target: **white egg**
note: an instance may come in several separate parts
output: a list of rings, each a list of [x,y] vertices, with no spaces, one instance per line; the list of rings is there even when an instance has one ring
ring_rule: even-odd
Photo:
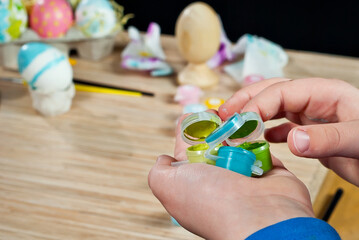
[[[76,22],[77,26],[86,36],[91,37],[103,37],[110,34],[116,30],[118,25],[116,13],[108,0],[82,0],[79,4],[76,10]]]
[[[21,47],[18,56],[18,65],[20,73],[32,89],[44,93],[50,93],[65,90],[72,83],[73,73],[71,66],[66,56],[62,54],[59,50],[49,45],[42,43],[27,43]]]

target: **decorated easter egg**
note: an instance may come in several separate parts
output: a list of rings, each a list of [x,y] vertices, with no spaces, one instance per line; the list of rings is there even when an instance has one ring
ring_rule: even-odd
[[[38,33],[40,37],[45,38],[54,38],[63,36],[72,25],[73,21],[73,17],[72,8],[66,0],[42,0],[36,2],[32,9],[30,17],[30,25],[32,29]]]
[[[25,31],[27,24],[28,20],[26,10],[24,6],[20,0],[1,0],[0,3],[0,42],[7,42],[20,37],[21,34]]]
[[[46,93],[56,92],[68,88],[72,82],[73,72],[67,57],[57,49],[47,44],[34,42],[35,43],[28,43],[22,46],[18,54],[18,66],[19,72],[33,90],[37,90]]]
[[[79,4],[76,10],[76,22],[77,26],[86,36],[91,37],[102,37],[107,35],[111,33],[116,30],[118,25],[117,22],[117,17],[113,7],[108,0],[82,0]]]

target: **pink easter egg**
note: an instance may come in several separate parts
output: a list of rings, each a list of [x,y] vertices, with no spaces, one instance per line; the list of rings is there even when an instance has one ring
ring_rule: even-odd
[[[66,0],[38,0],[33,7],[31,12],[30,19],[30,27],[39,34],[40,37],[45,38],[54,38],[63,36],[72,25],[73,21],[73,13],[71,7]]]

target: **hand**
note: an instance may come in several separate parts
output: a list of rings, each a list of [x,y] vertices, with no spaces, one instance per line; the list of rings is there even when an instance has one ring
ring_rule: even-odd
[[[154,194],[173,217],[184,227],[194,233],[207,239],[243,239],[262,228],[290,218],[299,217],[310,217],[314,216],[308,191],[304,184],[291,173],[285,169],[279,160],[273,157],[274,169],[261,178],[250,178],[231,171],[207,164],[188,164],[173,168],[170,163],[177,160],[168,156],[160,156],[155,165],[151,170],[148,177],[149,186]],[[179,123],[177,127],[175,157],[180,160],[185,160],[185,149],[189,146],[181,140]]]
[[[267,130],[265,136],[268,141],[275,142],[287,142],[290,149],[295,155],[299,156],[319,159],[323,165],[331,169],[348,181],[359,186],[359,149],[358,145],[359,135],[359,90],[347,83],[339,80],[313,78],[288,81],[288,79],[269,79],[240,90],[231,97],[219,110],[219,114],[222,119],[226,119],[235,112],[243,112],[253,111],[259,113],[264,121],[272,119],[286,117],[290,122]]]

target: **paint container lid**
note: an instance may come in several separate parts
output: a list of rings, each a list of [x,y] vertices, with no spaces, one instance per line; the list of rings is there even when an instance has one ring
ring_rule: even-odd
[[[263,133],[264,129],[264,124],[262,120],[258,114],[253,112],[247,112],[240,114],[236,113],[220,126],[211,133],[205,140],[210,147],[205,154],[205,157],[216,161],[219,157],[211,154],[211,150],[216,146],[224,141],[226,141],[228,145],[232,146],[236,146],[244,142],[252,140],[257,138]]]
[[[213,113],[207,112],[197,112],[199,113],[194,113],[190,115],[183,120],[181,124],[181,129],[182,139],[187,143],[191,145],[195,145],[201,143],[205,143],[205,139],[216,129],[220,126],[222,122],[221,118],[217,115]]]
[[[263,132],[264,132],[265,126],[261,118],[257,113],[253,112],[246,112],[239,114],[242,119],[243,125],[241,125],[239,129],[226,140],[227,144],[231,146],[237,146],[245,142],[251,141],[256,139],[260,137]]]
[[[219,157],[216,162],[216,166],[218,166],[226,169],[231,170],[249,177],[253,174],[258,175],[263,175],[263,171],[260,167],[261,162],[256,161],[256,155],[250,151],[240,148],[232,147],[228,146],[224,146],[219,149],[218,153]]]

